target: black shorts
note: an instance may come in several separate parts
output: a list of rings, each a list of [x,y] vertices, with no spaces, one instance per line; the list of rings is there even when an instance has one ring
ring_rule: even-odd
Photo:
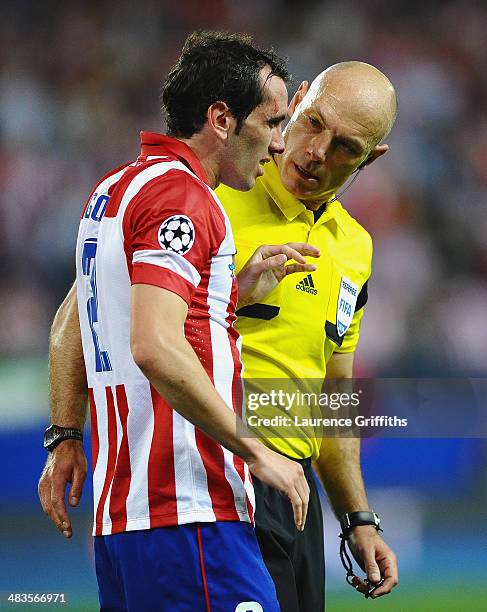
[[[305,529],[301,533],[295,526],[291,503],[277,491],[253,477],[256,499],[255,525],[257,537],[264,561],[274,581],[282,612],[323,612],[325,584],[323,520],[319,495],[312,471],[310,458],[298,461],[303,467],[310,489],[310,499]]]

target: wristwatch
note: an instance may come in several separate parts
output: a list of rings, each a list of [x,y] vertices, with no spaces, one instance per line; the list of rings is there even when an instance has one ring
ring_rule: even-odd
[[[81,430],[76,428],[68,428],[52,424],[45,430],[44,437],[44,447],[48,452],[52,452],[62,441],[70,439],[78,440],[82,442],[83,440],[83,434]]]
[[[358,512],[347,513],[343,514],[340,519],[340,523],[342,530],[342,534],[346,539],[352,529],[359,526],[370,525],[374,526],[377,531],[381,531],[380,526],[380,518],[375,512],[369,511],[356,511]]]

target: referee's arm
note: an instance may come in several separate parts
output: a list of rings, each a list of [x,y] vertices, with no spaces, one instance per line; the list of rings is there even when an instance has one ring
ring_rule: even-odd
[[[368,502],[363,481],[360,463],[360,438],[344,437],[323,438],[320,450],[320,455],[315,464],[316,469],[330,499],[334,513],[338,518],[346,512],[351,512],[368,509]],[[354,352],[350,353],[334,353],[327,364],[327,379],[351,379],[353,372]]]
[[[360,438],[335,437],[323,439],[319,456],[315,463],[316,470],[324,486],[335,514],[338,518],[345,513],[369,509],[360,463]],[[373,526],[360,526],[353,530],[351,543],[371,583],[377,583],[383,577],[385,583],[374,592],[373,598],[389,593],[398,582],[397,562],[395,555],[379,535]],[[334,353],[327,364],[327,379],[343,379],[352,378],[353,372],[354,352],[350,353]],[[368,585],[358,578],[354,578],[356,589],[365,594],[368,590]]]

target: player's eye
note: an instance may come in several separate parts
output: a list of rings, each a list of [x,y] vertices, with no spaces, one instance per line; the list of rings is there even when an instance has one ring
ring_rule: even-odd
[[[319,120],[312,116],[309,116],[308,118],[310,123],[312,127],[317,128],[319,128],[321,124],[320,124]]]
[[[271,128],[274,128],[280,126],[281,123],[282,125],[283,119],[282,117],[276,117],[269,120],[268,123]]]

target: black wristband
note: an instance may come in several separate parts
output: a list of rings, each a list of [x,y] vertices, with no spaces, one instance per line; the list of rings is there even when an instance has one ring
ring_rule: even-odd
[[[380,518],[375,512],[369,511],[356,511],[358,512],[344,513],[340,519],[340,523],[342,530],[342,535],[344,539],[348,538],[351,530],[359,526],[370,525],[375,527],[377,531],[381,531],[380,524]]]
[[[44,434],[44,448],[50,452],[52,452],[59,444],[65,440],[72,439],[83,442],[83,434],[81,429],[63,427],[54,424],[47,428]]]

